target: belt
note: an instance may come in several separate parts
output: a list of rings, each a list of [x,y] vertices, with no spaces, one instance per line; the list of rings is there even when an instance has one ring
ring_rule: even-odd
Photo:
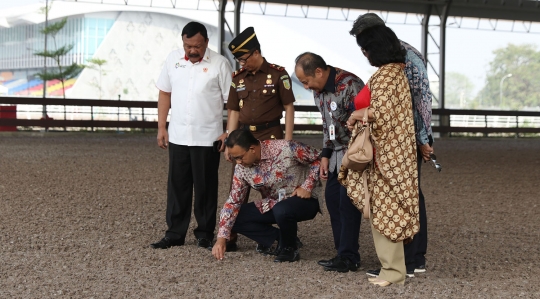
[[[277,126],[281,125],[280,124],[280,120],[276,120],[276,121],[269,122],[265,124],[257,125],[243,125],[243,129],[249,131],[254,132],[259,131]]]

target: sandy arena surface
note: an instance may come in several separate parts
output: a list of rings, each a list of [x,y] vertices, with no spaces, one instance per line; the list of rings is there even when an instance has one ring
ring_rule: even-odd
[[[407,280],[405,286],[375,287],[367,282],[365,271],[379,266],[368,224],[363,223],[360,237],[362,264],[361,270],[344,274],[324,272],[316,261],[335,256],[327,212],[299,225],[299,235],[305,245],[301,250],[301,261],[294,263],[275,264],[272,257],[257,254],[253,240],[240,236],[240,251],[226,254],[226,259],[220,262],[214,260],[209,251],[196,247],[191,225],[185,246],[162,250],[149,249],[149,244],[163,237],[165,228],[167,152],[158,148],[153,134],[57,133],[2,133],[0,140],[0,298],[399,298],[540,298],[540,224],[539,220],[540,139],[438,139],[435,149],[443,170],[440,174],[425,163],[423,170],[423,190],[427,201],[429,240],[426,273]],[[220,167],[220,206],[226,200],[231,165],[222,159]],[[297,138],[312,145],[321,146],[320,136]]]

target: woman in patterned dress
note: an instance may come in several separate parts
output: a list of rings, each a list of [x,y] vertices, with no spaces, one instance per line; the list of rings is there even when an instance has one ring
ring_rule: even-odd
[[[364,88],[358,95],[355,101],[356,110],[348,120],[348,125],[351,130],[355,123],[363,118],[365,109],[368,109],[369,121],[372,134],[372,143],[374,147],[374,159],[366,169],[366,176],[363,177],[361,172],[342,167],[338,179],[347,189],[348,195],[358,208],[361,208],[363,195],[367,191],[370,195],[370,219],[376,251],[382,266],[378,277],[369,279],[370,283],[381,286],[393,284],[404,284],[406,272],[403,243],[410,241],[419,230],[418,184],[416,144],[411,96],[408,82],[404,70],[405,54],[395,33],[387,26],[375,26],[364,30],[356,36],[358,44],[371,65],[379,68],[371,77]],[[364,190],[363,178],[367,179],[367,190]]]

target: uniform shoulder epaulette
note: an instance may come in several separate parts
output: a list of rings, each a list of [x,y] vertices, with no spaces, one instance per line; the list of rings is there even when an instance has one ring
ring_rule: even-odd
[[[279,71],[284,71],[285,69],[284,67],[274,64],[270,64],[270,67]]]
[[[245,67],[244,69],[243,67],[233,72],[232,76],[233,78],[245,71]]]

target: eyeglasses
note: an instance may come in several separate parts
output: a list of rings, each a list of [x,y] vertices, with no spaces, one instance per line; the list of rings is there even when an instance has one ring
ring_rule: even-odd
[[[435,154],[431,153],[430,156],[430,160],[428,162],[439,172],[441,172],[442,168],[441,164],[440,164],[436,162],[436,158]]]
[[[237,156],[235,157],[231,156],[231,160],[240,161],[240,162],[244,160],[243,159],[245,155],[248,151],[245,151],[241,156]]]
[[[239,63],[245,64],[249,58],[253,55],[254,51],[252,52],[245,58],[235,58],[235,60]]]

